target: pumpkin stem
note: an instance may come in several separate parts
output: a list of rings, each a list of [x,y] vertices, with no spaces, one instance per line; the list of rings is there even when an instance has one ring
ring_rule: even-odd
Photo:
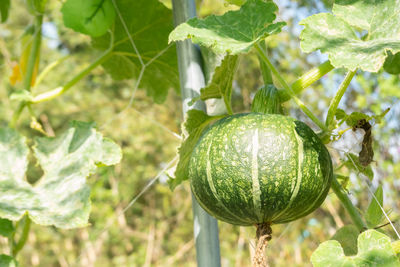
[[[265,249],[268,243],[268,241],[270,241],[272,237],[272,230],[270,224],[271,223],[262,223],[256,225],[257,229],[256,233],[257,241],[257,245],[255,254],[253,260],[253,267],[268,267],[267,261],[265,255]]]

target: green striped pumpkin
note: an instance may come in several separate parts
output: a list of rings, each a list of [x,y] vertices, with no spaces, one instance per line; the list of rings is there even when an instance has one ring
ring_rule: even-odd
[[[193,193],[200,204],[208,213],[220,220],[237,225],[253,225],[267,222],[273,224],[284,223],[295,220],[310,213],[320,206],[328,193],[333,175],[331,158],[328,151],[314,132],[304,123],[283,115],[273,114],[248,113],[234,115],[223,118],[208,128],[198,142],[191,156],[189,164],[189,174]]]

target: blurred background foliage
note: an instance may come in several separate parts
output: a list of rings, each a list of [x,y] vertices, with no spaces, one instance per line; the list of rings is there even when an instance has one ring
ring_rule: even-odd
[[[190,189],[187,182],[171,192],[166,183],[168,177],[164,174],[130,206],[125,210],[127,206],[146,186],[176,156],[182,119],[180,96],[171,90],[165,103],[157,105],[141,90],[137,91],[133,103],[129,105],[135,80],[114,82],[102,68],[98,67],[70,91],[55,100],[35,105],[33,112],[48,133],[56,133],[65,128],[70,120],[95,121],[103,134],[115,140],[123,149],[123,160],[118,166],[101,168],[100,173],[89,178],[88,182],[92,187],[92,210],[89,227],[71,230],[65,230],[34,225],[27,244],[18,257],[21,266],[196,266],[193,232]],[[379,114],[387,108],[392,107],[384,122],[373,127],[375,159],[372,165],[375,177],[371,183],[361,175],[345,169],[341,172],[351,177],[347,189],[352,199],[363,212],[371,199],[367,186],[373,190],[379,185],[384,186],[385,206],[396,227],[400,228],[399,218],[400,162],[400,100],[400,77],[382,73],[359,73],[342,102],[340,107],[349,112],[354,111]],[[351,222],[335,195],[330,193],[321,208],[307,217],[288,224],[273,226],[274,236],[267,249],[268,260],[271,266],[311,266],[309,259],[311,254],[321,242],[329,239],[337,229]],[[90,45],[90,39],[63,26],[60,10],[62,1],[48,1],[44,29],[44,36],[41,54],[40,70],[55,60],[66,57],[64,61],[47,75],[35,92],[47,91],[62,84],[96,59],[100,52],[93,50]],[[302,53],[299,46],[300,20],[312,14],[330,10],[333,1],[305,0],[296,1],[278,0],[279,20],[284,20],[288,23],[283,32],[267,39],[268,49],[273,60],[288,81],[292,82],[303,73],[327,59],[318,53],[309,55]],[[7,97],[17,88],[9,83],[12,70],[22,51],[21,39],[26,28],[33,22],[22,0],[13,0],[8,23],[0,25],[0,126],[6,126],[18,104]],[[221,266],[251,266],[250,258],[254,245],[255,229],[239,227],[220,222]],[[234,85],[233,105],[235,112],[249,111],[254,92],[263,85],[255,52],[241,57]],[[300,98],[321,118],[325,117],[330,100],[343,77],[344,70],[339,69],[333,71],[304,92]],[[226,5],[223,0],[197,0],[197,8],[200,18],[212,14],[221,14],[236,7]],[[29,127],[31,115],[24,111],[19,123],[19,129],[30,137],[41,134]],[[313,125],[292,103],[288,102],[286,106],[291,115]],[[33,163],[29,166],[28,179],[35,182],[41,175],[41,169]],[[9,253],[6,240],[0,238],[0,253]],[[330,149],[336,165],[340,163],[338,150]],[[395,237],[390,227],[384,227],[385,232]],[[164,0],[166,6],[171,7],[170,1]]]

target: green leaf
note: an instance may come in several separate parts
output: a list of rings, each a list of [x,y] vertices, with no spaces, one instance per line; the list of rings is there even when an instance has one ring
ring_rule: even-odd
[[[359,232],[356,226],[352,225],[346,225],[337,230],[335,234],[332,236],[331,240],[335,240],[339,242],[343,248],[345,256],[356,255],[357,253],[357,238],[359,234]]]
[[[200,96],[201,100],[205,100],[213,98],[221,98],[223,99],[227,109],[232,114],[231,102],[232,90],[232,84],[233,80],[238,64],[238,56],[227,55],[215,69],[211,80],[206,87],[202,88]]]
[[[0,15],[1,19],[0,22],[3,23],[8,19],[9,12],[10,6],[10,0],[4,0],[0,1]]]
[[[367,121],[369,121],[373,119],[373,117],[367,115],[359,112],[352,112],[349,116],[344,110],[340,109],[337,109],[336,112],[335,116],[338,121],[341,121],[346,122],[347,125],[351,127],[353,127],[357,125],[360,120],[364,119]]]
[[[373,118],[363,113],[357,112],[352,112],[346,119],[346,124],[352,127],[356,126],[359,121],[365,119],[367,121],[369,121]]]
[[[105,70],[111,74],[112,78],[117,80],[134,78],[138,79],[145,64],[146,65],[140,85],[140,88],[145,88],[148,95],[152,97],[157,103],[162,103],[165,99],[170,88],[179,89],[179,79],[175,46],[167,46],[168,34],[173,30],[173,24],[172,11],[166,7],[157,0],[119,0],[115,2],[124,24],[122,23],[120,18],[116,19],[115,25],[112,29],[114,40],[112,56],[102,64]],[[98,49],[102,50],[106,50],[110,48],[111,36],[108,34],[101,37],[93,39],[93,46]],[[126,31],[125,25],[129,33],[129,36]]]
[[[364,166],[360,163],[359,158],[357,155],[350,153],[346,155],[348,159],[344,164],[346,167],[353,170],[357,173],[361,173],[368,177],[370,181],[372,181],[374,176],[372,168],[370,165],[366,166]]]
[[[346,113],[343,109],[339,109],[339,107],[336,111],[335,116],[338,121],[344,120],[346,119],[348,115]]]
[[[13,225],[12,221],[11,221],[7,219],[0,218],[0,235],[6,237],[10,237],[14,231],[15,230]]]
[[[381,186],[380,185],[374,193],[375,197],[376,198],[372,197],[366,213],[365,216],[366,221],[369,228],[373,228],[379,225],[381,222],[384,216],[381,207],[383,207],[383,191]]]
[[[202,111],[193,109],[187,112],[187,118],[184,124],[184,130],[183,130],[185,138],[182,143],[178,150],[179,156],[179,161],[176,168],[175,174],[175,178],[168,180],[169,186],[173,189],[185,180],[189,179],[188,174],[188,167],[191,155],[194,148],[201,136],[205,129],[214,121],[224,117],[228,115],[214,116],[209,116]]]
[[[319,49],[323,53],[327,53],[330,61],[332,65],[338,68],[343,67],[353,71],[360,67],[363,71],[378,72],[384,64],[388,51],[395,53],[400,52],[400,16],[398,15],[400,11],[400,0],[387,0],[379,1],[361,0],[357,1],[351,0],[337,0],[333,6],[333,14],[329,13],[322,13],[311,16],[301,21],[300,24],[306,26],[300,35],[301,41],[301,47],[304,52],[311,52]],[[359,38],[357,32],[367,31],[368,35]]]
[[[7,255],[1,254],[0,257],[0,266],[3,267],[16,267],[18,266],[18,262],[12,257]]]
[[[87,34],[93,37],[97,37],[105,34],[114,22],[115,18],[115,12],[112,0],[87,0],[83,1],[79,0],[67,0],[64,4],[61,10],[63,17],[64,25],[78,32],[82,33]]]
[[[272,2],[264,2],[260,0],[248,0],[238,11],[230,11],[220,16],[211,15],[203,19],[193,18],[175,28],[169,37],[169,42],[176,41],[181,41],[191,37],[193,42],[210,48],[214,53],[219,54],[229,53],[233,55],[248,52],[254,44],[270,35],[280,32],[282,27],[287,25],[283,22],[272,24],[276,17],[275,13],[278,9],[276,5]]]
[[[44,173],[43,177],[33,186],[24,179],[28,163],[28,148],[25,143],[26,139],[20,135],[14,130],[6,128],[0,128],[0,217],[15,221],[19,220],[26,212],[35,223],[43,225],[53,225],[60,228],[71,228],[87,226],[90,209],[90,189],[86,182],[86,177],[95,172],[97,168],[96,163],[110,165],[118,163],[121,158],[121,152],[116,144],[105,138],[93,128],[93,124],[81,122],[73,122],[70,128],[55,138],[44,137],[35,139],[33,148],[34,154]]]
[[[389,237],[375,230],[369,230],[362,233],[358,237],[358,253],[354,256],[346,256],[339,242],[335,240],[330,240],[322,243],[312,255],[311,257],[311,261],[314,267],[338,266],[349,267],[374,267],[372,266],[396,267],[400,266],[400,262],[396,256],[394,251],[391,245],[391,241]]]
[[[347,114],[344,110],[340,109],[336,110],[335,116],[337,120],[342,122],[346,122],[347,125],[351,127],[355,127],[358,123],[359,121],[364,119],[368,122],[374,119],[376,123],[380,123],[384,117],[390,110],[390,108],[388,108],[380,114],[371,116],[358,112],[352,112],[351,114]]]
[[[387,57],[383,67],[384,67],[384,70],[389,73],[394,75],[399,74],[400,74],[400,52],[399,52],[394,55],[389,51],[388,53],[388,57]]]

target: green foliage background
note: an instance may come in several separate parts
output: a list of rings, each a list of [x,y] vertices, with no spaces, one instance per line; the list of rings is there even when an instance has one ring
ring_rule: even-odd
[[[178,88],[170,91],[164,104],[155,104],[142,89],[137,92],[132,106],[127,107],[134,85],[132,80],[116,82],[99,66],[68,93],[52,101],[37,105],[34,110],[42,123],[49,130],[56,132],[66,128],[70,120],[95,121],[104,135],[113,139],[123,148],[123,161],[115,167],[102,167],[100,173],[89,178],[88,182],[92,187],[92,212],[89,227],[71,230],[65,230],[34,225],[27,244],[17,258],[22,266],[196,266],[190,191],[187,182],[171,192],[166,183],[167,175],[163,176],[130,207],[123,213],[126,206],[166,164],[174,158],[180,141],[172,132],[179,134],[182,120],[180,96],[176,93]],[[398,215],[400,203],[398,198],[400,169],[400,158],[394,159],[389,150],[390,146],[397,145],[400,154],[398,118],[399,114],[400,82],[399,76],[384,74],[379,76],[374,74],[359,75],[356,81],[352,83],[342,107],[347,111],[355,111],[380,113],[389,106],[394,107],[387,117],[387,122],[373,127],[375,155],[373,166],[376,179],[373,187],[382,184],[385,196],[386,210],[392,212],[396,228],[400,227]],[[351,222],[334,194],[329,194],[322,207],[307,217],[288,224],[273,226],[274,235],[267,249],[268,260],[271,266],[311,266],[309,259],[318,244],[330,238],[338,228]],[[303,0],[299,1],[278,1],[281,17],[289,23],[281,34],[268,38],[271,56],[287,80],[292,82],[305,71],[322,61],[321,57],[300,53],[298,19],[331,7],[332,1]],[[41,68],[61,57],[68,56],[66,60],[46,77],[37,92],[44,91],[62,84],[85,66],[96,59],[98,52],[90,48],[91,39],[62,26],[61,1],[48,1],[49,20],[57,27],[61,45],[55,49],[48,46],[51,39],[44,37]],[[14,89],[9,82],[12,61],[17,61],[21,52],[20,39],[27,25],[31,22],[23,0],[13,0],[8,22],[0,25],[0,125],[5,127],[17,105],[8,98]],[[240,228],[219,221],[222,266],[251,266],[250,254],[254,246],[255,228]],[[248,111],[255,91],[263,84],[256,55],[250,54],[245,57],[241,57],[234,84],[233,105],[235,112]],[[334,93],[333,89],[342,78],[344,71],[339,69],[330,73],[324,80],[306,90],[301,99],[320,117],[324,114]],[[348,190],[361,210],[366,210],[370,197],[366,184],[352,174]],[[224,1],[198,0],[197,4],[199,16],[203,17],[210,14],[221,14],[236,7],[224,5]],[[23,112],[20,129],[31,136],[40,135],[29,127],[29,115]],[[41,176],[42,170],[32,163],[29,167],[28,178],[31,182]],[[301,112],[292,108],[291,103],[286,103],[291,115],[312,124]],[[8,253],[5,239],[0,237],[0,253]],[[331,153],[338,164],[338,153],[332,149]],[[170,7],[171,3],[167,0],[162,2]],[[394,236],[389,227],[384,228]]]

